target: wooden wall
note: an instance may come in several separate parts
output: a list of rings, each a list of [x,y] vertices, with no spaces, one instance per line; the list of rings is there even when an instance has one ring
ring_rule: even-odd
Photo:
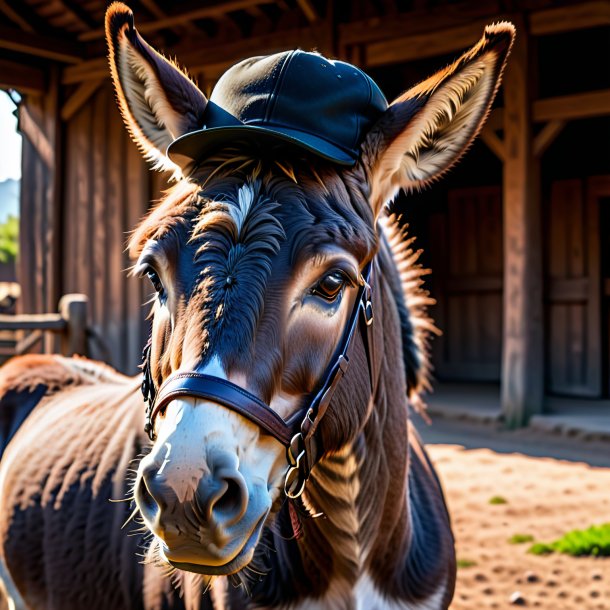
[[[434,341],[435,370],[439,378],[457,380],[500,380],[502,333],[502,285],[503,255],[501,190],[499,186],[454,189],[449,191],[447,214],[435,214],[431,220],[429,248],[433,254],[432,268],[437,302],[433,314],[439,327],[443,330],[443,336]]]
[[[66,170],[63,207],[64,253],[62,262],[63,292],[84,292],[90,299],[90,324],[95,334],[101,341],[92,341],[92,354],[110,362],[122,371],[136,372],[145,338],[144,301],[147,297],[141,280],[129,277],[126,272],[131,263],[125,250],[127,235],[146,211],[150,195],[150,179],[148,170],[135,146],[130,140],[117,110],[111,87],[102,87],[79,111],[66,126],[64,166]]]
[[[85,293],[90,299],[89,324],[93,334],[89,342],[90,356],[107,361],[122,371],[136,374],[147,330],[145,301],[149,297],[148,288],[140,279],[128,277],[129,260],[125,248],[128,233],[145,213],[151,197],[151,176],[136,147],[129,138],[119,115],[110,84],[99,89],[67,123],[61,124],[47,97],[29,97],[21,109],[22,122],[35,122],[24,139],[19,278],[23,292],[20,311],[33,313],[56,311],[59,297],[64,293]],[[51,123],[51,115],[55,118],[61,146],[46,151],[50,158],[45,160],[45,145],[35,144],[36,127],[42,128]],[[54,174],[59,166],[62,173]]]
[[[17,274],[21,289],[19,310],[24,313],[31,312],[56,311],[60,292],[58,272],[59,212],[59,171],[58,154],[59,143],[57,76],[51,74],[51,84],[46,95],[29,95],[19,110],[19,128],[23,135],[22,152],[22,185],[20,191],[20,244]]]
[[[555,394],[600,397],[602,393],[604,343],[601,305],[602,293],[600,231],[600,198],[610,196],[610,180],[593,178],[588,180],[575,179],[555,181],[552,185],[548,213],[548,231],[546,235],[546,301],[547,391]]]

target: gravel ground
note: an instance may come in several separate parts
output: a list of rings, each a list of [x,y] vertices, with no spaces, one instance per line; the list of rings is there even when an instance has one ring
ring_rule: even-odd
[[[488,431],[478,442],[468,437],[468,448],[457,444],[430,444],[428,450],[437,467],[445,489],[456,539],[459,568],[453,610],[482,610],[488,608],[532,607],[547,610],[610,610],[610,558],[574,558],[563,555],[536,556],[526,553],[531,543],[510,544],[507,539],[516,534],[530,534],[539,542],[550,542],[570,530],[610,522],[610,468],[577,461],[578,447],[556,439],[531,439],[521,444],[520,449],[542,455],[568,453],[572,461],[507,452],[511,441],[519,448],[518,437],[494,439],[494,433]],[[601,454],[598,447],[585,446],[580,453],[592,463],[601,463],[610,458],[610,446]],[[456,434],[454,425],[443,433],[442,425],[423,432],[428,441]],[[506,500],[505,504],[490,504],[490,498],[498,496]],[[503,453],[484,448],[475,448],[485,442]]]

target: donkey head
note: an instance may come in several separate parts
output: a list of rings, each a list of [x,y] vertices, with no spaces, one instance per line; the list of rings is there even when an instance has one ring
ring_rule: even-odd
[[[494,97],[514,32],[508,23],[488,27],[479,43],[452,65],[380,109],[357,143],[358,153],[352,162],[332,162],[302,148],[281,141],[226,140],[188,166],[167,155],[167,147],[180,136],[203,129],[208,101],[186,73],[151,48],[136,32],[131,11],[117,2],[108,9],[106,26],[112,76],[121,113],[135,142],[156,167],[173,171],[178,183],[135,231],[130,243],[138,274],[149,277],[157,293],[153,308],[149,365],[151,384],[156,388],[181,371],[212,376],[257,398],[284,420],[289,420],[319,386],[342,339],[362,282],[362,270],[375,257],[380,239],[376,222],[400,189],[414,190],[435,180],[457,161],[480,130]],[[140,462],[135,498],[147,526],[154,534],[162,558],[178,568],[209,574],[232,574],[250,563],[262,531],[283,501],[286,447],[248,418],[215,400],[182,395],[166,401],[154,420],[155,441],[150,453]],[[337,452],[358,438],[374,408],[363,337],[357,336],[348,380],[340,384],[319,427],[325,453]],[[396,315],[376,329],[375,341],[378,354],[400,341]],[[374,288],[380,300],[388,295],[380,274]],[[395,374],[404,380],[401,363],[394,362]]]

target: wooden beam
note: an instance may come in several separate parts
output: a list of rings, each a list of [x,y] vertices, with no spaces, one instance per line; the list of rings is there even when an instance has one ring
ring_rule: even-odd
[[[597,91],[544,99],[535,101],[533,105],[533,119],[537,122],[542,122],[556,120],[567,120],[593,117],[606,116],[610,115],[610,89]]]
[[[29,112],[25,104],[20,104],[19,109],[18,129],[31,143],[49,170],[53,168],[54,155],[52,146],[42,129]]]
[[[366,48],[365,55],[366,67],[372,67],[410,61],[417,59],[442,55],[469,47],[480,38],[489,20],[485,19],[454,27],[415,35],[371,43]]]
[[[169,16],[164,10],[160,8],[155,0],[140,0],[140,2],[146,9],[151,15],[157,19],[165,19]],[[192,22],[188,22],[177,28],[176,30],[179,34],[182,29],[191,32],[201,34],[201,30]]]
[[[272,3],[272,0],[229,0],[224,2],[218,2],[211,5],[205,6],[178,14],[170,15],[166,17],[152,21],[135,23],[139,33],[148,33],[184,24],[196,20],[207,18],[215,18],[237,10],[244,10],[252,6]],[[79,35],[79,40],[84,41],[89,41],[103,38],[105,34],[103,27]]]
[[[37,94],[43,92],[46,86],[46,81],[44,73],[41,69],[18,62],[8,60],[0,59],[0,88],[11,89],[15,89],[21,93],[32,93]]]
[[[61,110],[61,119],[64,121],[69,121],[89,98],[94,94],[101,85],[104,79],[96,79],[92,80],[84,81],[64,104]]]
[[[339,25],[339,41],[341,45],[363,44],[393,38],[403,38],[425,33],[433,33],[443,29],[469,23],[474,20],[486,17],[497,19],[501,11],[500,3],[496,0],[484,0],[477,3],[470,1],[453,4],[444,3],[437,7],[424,6],[420,9],[399,15],[386,17],[374,17]]]
[[[14,315],[0,314],[0,330],[39,330],[62,331],[66,328],[66,321],[61,314],[50,313],[52,314],[28,314]]]
[[[0,26],[0,48],[6,49],[29,55],[66,63],[76,64],[83,61],[84,52],[80,45],[67,41],[27,32],[23,32],[2,26]]]
[[[319,21],[319,17],[317,13],[316,9],[311,0],[297,0],[297,4],[307,19],[311,24],[315,23]]]
[[[91,16],[86,9],[81,6],[81,0],[60,0],[61,4],[64,8],[66,12],[70,13],[74,19],[78,22],[81,28],[88,30],[95,28],[99,25]]]
[[[543,404],[544,384],[541,209],[539,179],[539,166],[532,154],[532,130],[530,95],[531,70],[527,31],[522,18],[516,15],[515,24],[522,35],[517,37],[504,77],[504,141],[505,159],[503,167],[503,194],[504,270],[502,366],[501,404],[504,420],[509,427],[525,425],[531,415],[541,412]]]
[[[5,0],[0,0],[0,12],[2,13],[17,25],[25,32],[34,33],[34,29],[27,19],[23,17]]]
[[[64,68],[61,81],[63,85],[79,83],[88,80],[97,80],[101,78],[109,78],[110,74],[108,66],[108,62],[106,58],[101,57],[95,59],[84,61],[82,63]]]
[[[172,55],[176,55],[181,63],[194,73],[205,72],[206,78],[210,78],[210,73],[219,74],[238,60],[260,53],[270,53],[282,50],[288,47],[318,48],[323,52],[328,52],[328,47],[330,43],[330,30],[327,24],[320,23],[316,26],[305,28],[299,28],[267,34],[221,45],[213,40],[210,45],[193,48],[191,44],[183,49],[178,48],[172,49]],[[110,77],[106,58],[93,59],[78,65],[66,67],[63,72],[62,79],[62,84],[73,84],[89,80]]]
[[[600,90],[538,100],[534,101],[532,105],[532,121],[537,122],[563,121],[604,116],[610,116],[610,90]],[[496,108],[490,114],[486,123],[486,128],[494,131],[503,128],[504,108]]]
[[[505,161],[505,147],[504,143],[491,128],[485,127],[481,132],[480,136],[483,141],[490,149],[501,161]]]
[[[530,13],[529,20],[529,26],[531,34],[539,36],[594,27],[610,25],[610,0],[599,0],[590,2],[580,2],[567,6],[543,9]]]
[[[543,128],[535,137],[533,143],[533,152],[535,157],[541,157],[566,125],[566,121],[562,120],[552,120],[546,124]]]

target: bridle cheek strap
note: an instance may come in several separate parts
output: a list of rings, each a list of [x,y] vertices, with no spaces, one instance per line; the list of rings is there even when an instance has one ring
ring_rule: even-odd
[[[154,419],[176,398],[198,398],[211,401],[239,414],[258,426],[286,447],[289,466],[285,482],[285,494],[292,499],[300,498],[312,469],[322,456],[324,452],[319,425],[327,411],[339,383],[348,369],[353,348],[356,330],[360,328],[367,360],[372,394],[376,392],[376,383],[378,372],[372,328],[373,314],[371,282],[373,262],[367,265],[362,275],[360,288],[348,324],[331,365],[324,376],[324,382],[314,396],[288,420],[281,418],[273,409],[247,390],[225,379],[195,372],[183,372],[170,376],[156,393],[150,370],[150,342],[146,345],[143,356],[143,379],[142,390],[148,403],[146,430],[151,440],[155,440]]]

